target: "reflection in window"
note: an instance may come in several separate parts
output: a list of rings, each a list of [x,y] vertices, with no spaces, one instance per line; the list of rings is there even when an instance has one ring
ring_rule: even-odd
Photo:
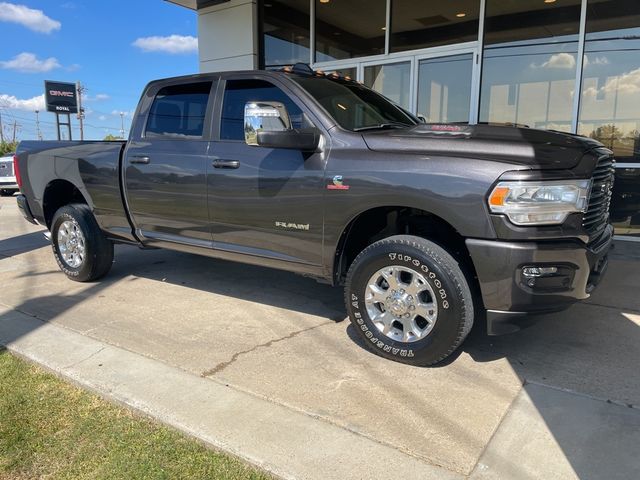
[[[310,4],[308,0],[271,0],[262,4],[264,40],[264,59],[266,67],[289,65],[299,62],[310,63]]]
[[[283,104],[287,110],[294,128],[302,128],[304,120],[302,110],[281,89],[269,82],[261,80],[231,80],[226,82],[221,120],[220,136],[221,140],[244,140],[244,110],[246,102],[262,101],[279,102]]]
[[[558,0],[552,3],[527,0],[487,0],[487,11],[484,58],[481,93],[480,121],[487,122],[524,124],[532,127],[570,131],[575,84],[580,12],[580,0]]]
[[[390,51],[395,52],[477,40],[480,8],[480,0],[450,0],[437,2],[433,1],[397,0],[392,0],[391,7],[391,22]]]
[[[202,137],[207,105],[212,84],[211,81],[193,84],[175,85],[163,88],[157,93],[149,112],[145,133],[147,137],[168,135],[179,136]]]
[[[371,66],[364,67],[364,81],[365,85],[375,90],[397,104],[408,110],[410,107],[410,75],[411,73],[410,62],[399,63]]]
[[[636,0],[588,0],[585,55],[580,114],[579,133],[596,139],[614,151],[618,166],[615,181],[611,206],[611,219],[615,226],[617,234],[627,234],[640,235],[640,169],[631,166],[640,163],[640,3]],[[630,168],[623,168],[626,162]]]
[[[469,122],[469,115],[473,60],[473,54],[421,60],[419,64],[418,91],[418,114],[422,115],[428,122]]]
[[[320,62],[359,57],[384,53],[385,47],[386,12],[386,0],[366,0],[328,1],[316,0],[316,21],[315,25],[316,45],[316,62]]]

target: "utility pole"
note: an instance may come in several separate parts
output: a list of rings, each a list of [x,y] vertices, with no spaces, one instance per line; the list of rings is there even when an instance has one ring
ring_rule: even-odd
[[[15,143],[16,139],[17,127],[21,125],[18,125],[16,120],[14,120],[13,125],[13,132],[12,143]]]
[[[121,128],[120,132],[121,134],[121,138],[124,139],[124,112],[120,112],[121,120]]]
[[[2,122],[2,115],[0,111],[0,143],[4,143],[4,134],[3,127],[4,129]]]
[[[77,93],[78,101],[78,110],[77,117],[79,121],[80,129],[80,141],[84,140],[83,122],[84,116],[84,111],[82,107],[82,95],[86,88],[81,85],[79,80],[76,84]]]
[[[43,140],[42,134],[40,129],[39,116],[39,110],[35,110],[36,118],[36,133],[38,140]]]

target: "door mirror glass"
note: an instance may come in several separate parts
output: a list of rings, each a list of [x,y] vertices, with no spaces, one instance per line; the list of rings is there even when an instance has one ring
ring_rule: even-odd
[[[255,101],[255,102],[246,102],[244,112],[244,126],[245,142],[249,145],[258,146],[258,132],[280,132],[292,130],[292,126],[290,118],[286,108],[281,102]]]

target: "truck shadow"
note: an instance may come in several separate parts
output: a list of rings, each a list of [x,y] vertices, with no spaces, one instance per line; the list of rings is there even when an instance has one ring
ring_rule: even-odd
[[[29,252],[43,247],[49,245],[49,243],[45,238],[42,231],[38,231],[4,239],[0,239],[0,256],[9,257]]]

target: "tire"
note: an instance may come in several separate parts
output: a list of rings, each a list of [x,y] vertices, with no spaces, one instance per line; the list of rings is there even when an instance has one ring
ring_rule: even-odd
[[[107,239],[99,227],[89,207],[84,204],[70,204],[60,208],[54,215],[51,228],[51,240],[54,255],[59,266],[66,276],[72,280],[80,282],[88,282],[96,280],[106,275],[112,266],[114,253],[113,243]],[[71,243],[64,240],[71,238]],[[76,243],[72,244],[74,238]]]
[[[349,267],[345,287],[345,303],[350,320],[369,350],[387,359],[418,366],[429,366],[441,362],[455,351],[464,340],[472,328],[474,316],[473,298],[467,280],[454,258],[442,248],[431,241],[415,236],[397,235],[375,242],[360,253]]]
[[[1,190],[0,191],[0,196],[4,196],[3,197],[7,196],[11,196],[15,193],[14,192],[13,190],[7,190],[3,189]]]

